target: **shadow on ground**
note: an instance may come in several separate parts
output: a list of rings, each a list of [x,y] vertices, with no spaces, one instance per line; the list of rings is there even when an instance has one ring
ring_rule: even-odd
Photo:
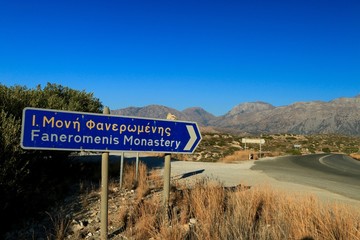
[[[206,169],[202,169],[200,170],[193,171],[186,173],[177,175],[172,178],[178,180],[180,179],[183,179],[193,176],[203,173],[205,170]]]
[[[83,171],[93,174],[95,178],[100,179],[101,167],[101,155],[99,154],[97,155],[93,155],[77,156],[73,158],[73,163],[79,164],[83,166]],[[164,157],[148,156],[140,156],[138,161],[145,164],[149,170],[164,169]],[[121,156],[115,155],[109,155],[109,176],[115,176],[119,173],[121,160]],[[180,174],[172,177],[172,179],[176,179],[176,180],[188,178],[202,173],[206,170],[204,168],[199,170],[193,171]],[[136,164],[136,157],[124,157],[124,164]],[[176,159],[172,159],[172,162],[179,161]]]
[[[164,158],[162,157],[146,156],[139,156],[139,161],[143,162],[149,168],[147,169],[152,169],[163,168],[164,164]],[[77,156],[73,157],[73,161],[75,162],[88,163],[99,163],[101,166],[101,161],[102,157],[100,153],[99,155],[93,155]],[[110,155],[109,158],[109,165],[120,165],[121,157],[122,156],[114,155]],[[136,161],[136,157],[124,157],[124,163],[129,163],[129,164],[137,162]],[[173,159],[172,161],[178,161]]]

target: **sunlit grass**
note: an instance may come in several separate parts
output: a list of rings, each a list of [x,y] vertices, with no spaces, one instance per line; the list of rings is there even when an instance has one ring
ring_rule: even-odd
[[[164,211],[160,194],[150,196],[145,199],[138,199],[127,213],[127,217],[122,214],[122,218],[126,221],[124,233],[128,237],[136,239],[146,239],[150,238],[159,239],[360,239],[360,215],[359,211],[348,206],[337,204],[325,204],[312,195],[291,194],[276,190],[268,186],[262,186],[250,188],[227,188],[218,182],[211,179],[206,178],[198,181],[191,187],[179,184],[172,190],[168,209]],[[143,193],[139,195],[144,197],[144,193],[149,194],[149,187],[142,186],[145,182],[137,186],[142,188],[135,190]]]

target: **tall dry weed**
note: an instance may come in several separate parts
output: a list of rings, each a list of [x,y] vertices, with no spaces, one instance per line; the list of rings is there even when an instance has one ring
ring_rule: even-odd
[[[142,162],[140,162],[139,165],[138,179],[137,181],[136,196],[138,200],[139,200],[147,195],[150,191],[149,180],[148,173],[146,165]]]
[[[124,168],[123,183],[123,187],[126,189],[136,189],[136,193],[137,199],[140,199],[148,194],[150,190],[149,181],[148,171],[146,165],[146,164],[141,161],[139,163],[138,169],[138,173],[136,173],[136,166],[133,162],[133,164],[125,164]],[[137,174],[137,178],[136,180],[136,176]]]
[[[124,163],[123,182],[123,188],[128,189],[134,189],[136,185],[136,168],[135,164]]]
[[[242,151],[235,151],[233,154],[225,156],[225,157],[221,159],[222,162],[229,163],[239,161],[245,161],[249,160],[249,156],[251,153],[254,157],[255,156],[258,154],[252,151],[244,150],[240,150]]]
[[[52,230],[46,234],[48,235],[47,238],[50,239],[61,240],[65,238],[66,234],[69,229],[71,221],[70,219],[66,214],[64,210],[60,208],[55,215],[54,213],[53,215],[47,212],[46,213],[49,217],[50,220],[52,224],[53,229],[50,229]]]
[[[335,204],[330,204],[326,205],[313,196],[302,196],[298,195],[292,196],[283,192],[277,191],[267,187],[259,187],[232,195],[229,203],[233,208],[233,214],[231,218],[236,224],[232,225],[230,224],[228,230],[241,239],[320,239],[360,239],[359,228],[360,215],[358,211],[352,212],[351,208]]]
[[[191,189],[184,191],[184,197],[183,202],[187,207],[183,210],[188,211],[188,218],[196,219],[198,223],[196,232],[201,239],[214,239],[220,237],[219,230],[222,226],[221,222],[218,221],[224,217],[224,211],[226,206],[226,202],[225,193],[222,186],[218,183],[207,179],[202,179]]]

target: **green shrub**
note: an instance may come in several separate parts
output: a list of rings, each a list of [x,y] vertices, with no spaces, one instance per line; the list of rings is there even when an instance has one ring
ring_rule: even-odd
[[[350,146],[343,149],[344,154],[345,153],[348,154],[352,153],[356,153],[359,152],[359,147],[352,147]]]
[[[323,148],[322,147],[322,151],[326,153],[330,153],[332,151],[327,147]]]
[[[298,149],[290,149],[292,150],[287,150],[286,152],[287,154],[296,155],[302,155],[300,150]]]
[[[29,89],[23,86],[15,86],[9,87],[0,84],[0,197],[0,216],[8,216],[2,226],[1,230],[5,231],[8,226],[14,221],[20,219],[26,214],[30,214],[42,205],[46,205],[51,199],[56,199],[57,195],[62,193],[62,189],[56,189],[58,183],[63,184],[65,177],[70,172],[66,171],[69,166],[66,161],[70,152],[56,151],[38,151],[24,150],[20,147],[21,125],[22,112],[25,107],[32,107],[65,110],[89,112],[101,112],[103,106],[99,100],[92,95],[94,94],[71,89],[60,85],[48,83],[44,88],[38,87],[34,89]]]

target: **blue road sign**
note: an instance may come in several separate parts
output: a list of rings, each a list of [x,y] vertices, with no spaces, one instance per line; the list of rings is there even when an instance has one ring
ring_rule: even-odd
[[[121,116],[76,112],[52,110],[48,109],[25,108],[23,112],[21,146],[25,149],[39,149],[81,151],[79,150],[92,151],[129,151],[150,152],[173,153],[191,153],[194,151],[201,140],[201,135],[196,123],[173,120],[151,119],[135,117],[125,117]]]

